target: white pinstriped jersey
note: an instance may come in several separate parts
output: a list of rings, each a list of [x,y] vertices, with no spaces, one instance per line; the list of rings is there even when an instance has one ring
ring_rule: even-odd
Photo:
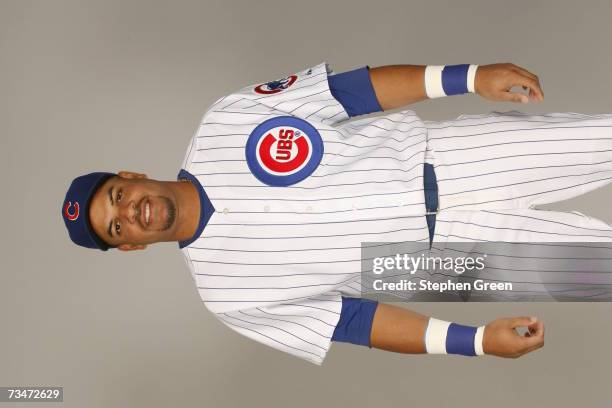
[[[332,74],[327,65],[323,63],[285,79],[286,89],[267,93],[257,93],[255,84],[218,100],[205,114],[188,150],[182,167],[198,179],[216,210],[209,220],[200,237],[183,250],[200,295],[207,308],[229,327],[250,338],[318,364],[324,359],[341,310],[341,295],[358,295],[360,290],[360,244],[366,241],[428,241],[422,180],[427,130],[419,118],[410,110],[379,117],[348,121],[348,114],[330,92],[327,77]],[[291,116],[305,120],[317,130],[323,142],[324,150],[320,163],[308,177],[290,186],[272,186],[265,184],[253,175],[245,157],[245,145],[257,126],[270,118]],[[264,83],[259,89],[269,90]]]

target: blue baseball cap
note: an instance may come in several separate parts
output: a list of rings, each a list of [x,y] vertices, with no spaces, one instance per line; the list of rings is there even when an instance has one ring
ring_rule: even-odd
[[[110,246],[103,241],[94,231],[89,219],[89,208],[92,197],[98,188],[107,180],[116,175],[115,173],[97,172],[84,175],[78,177],[73,180],[66,194],[62,207],[62,215],[71,240],[76,244],[87,248],[98,249],[106,251]]]

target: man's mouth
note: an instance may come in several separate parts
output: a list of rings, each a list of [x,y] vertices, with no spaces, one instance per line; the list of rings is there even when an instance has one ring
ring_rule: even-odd
[[[138,218],[143,229],[149,229],[161,231],[169,229],[174,223],[176,216],[176,209],[173,202],[169,198],[161,196],[156,196],[152,201],[151,197],[144,197],[138,207],[139,211]]]
[[[150,224],[152,220],[151,217],[151,205],[149,200],[148,197],[144,197],[146,198],[143,198],[139,206],[138,205],[139,211],[139,220],[143,228],[147,228]]]

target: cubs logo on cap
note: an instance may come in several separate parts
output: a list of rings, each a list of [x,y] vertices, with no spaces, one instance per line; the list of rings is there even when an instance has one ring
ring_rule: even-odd
[[[324,151],[322,139],[318,131],[306,121],[296,117],[284,116],[266,120],[255,128],[248,138],[245,151],[247,163],[253,175],[263,183],[272,186],[288,186],[302,181],[314,172],[320,163]]]
[[[106,180],[115,175],[114,173],[97,172],[79,176],[73,180],[67,192],[62,205],[62,215],[71,240],[76,244],[84,247],[96,249],[107,250],[109,247],[94,231],[89,219],[88,213],[91,200],[96,191]]]
[[[67,201],[64,207],[64,216],[70,221],[75,221],[78,219],[80,206],[78,202],[72,203],[72,201]]]
[[[289,88],[297,79],[297,75],[293,75],[274,81],[273,81],[259,85],[254,88],[254,92],[261,94],[274,94],[280,92],[285,89]]]

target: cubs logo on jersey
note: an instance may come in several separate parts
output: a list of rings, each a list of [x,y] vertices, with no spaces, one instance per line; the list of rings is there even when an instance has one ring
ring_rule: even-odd
[[[297,75],[292,75],[281,79],[258,85],[254,88],[254,92],[261,94],[274,94],[280,92],[285,89],[289,88],[297,79]]]
[[[314,172],[320,163],[323,155],[323,143],[319,132],[308,122],[299,118],[290,116],[284,116],[266,120],[255,128],[248,138],[245,151],[248,166],[254,176],[263,183],[272,186],[288,186],[302,181]]]

